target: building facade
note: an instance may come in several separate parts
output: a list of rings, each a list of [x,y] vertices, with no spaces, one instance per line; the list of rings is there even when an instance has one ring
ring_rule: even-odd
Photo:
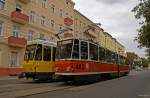
[[[79,37],[82,38],[91,39],[97,42],[103,47],[113,52],[120,54],[120,55],[125,57],[126,56],[125,53],[125,47],[121,44],[114,38],[108,33],[103,31],[105,30],[102,29],[102,28],[95,23],[93,22],[81,13],[79,11],[75,10],[74,11],[74,35]],[[91,31],[87,32],[85,31],[88,30],[91,29]]]
[[[70,0],[0,0],[0,69],[0,73],[5,74],[9,69],[9,72],[14,73],[20,71],[20,69],[23,63],[25,48],[27,41],[30,41],[37,38],[49,40],[57,42],[57,38],[54,35],[61,31],[60,30],[65,28],[68,27],[72,29],[74,28],[74,26],[65,24],[65,19],[69,19],[73,21],[74,19],[74,4],[75,3]],[[15,71],[11,72],[11,69],[15,69]]]

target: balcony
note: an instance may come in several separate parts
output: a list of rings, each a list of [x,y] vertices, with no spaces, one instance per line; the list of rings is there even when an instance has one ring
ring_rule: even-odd
[[[70,18],[68,17],[64,19],[64,24],[68,26],[72,25],[73,24],[73,20]]]
[[[29,22],[29,16],[26,15],[18,11],[14,11],[11,13],[11,17],[12,21],[22,24],[25,24]]]
[[[8,44],[9,46],[20,47],[22,48],[26,46],[27,42],[27,40],[23,38],[18,38],[13,36],[9,36],[11,37],[8,37]]]
[[[98,35],[97,36],[96,31],[94,27],[90,26],[88,26],[87,31],[86,29],[84,33],[94,38],[96,38]]]
[[[25,4],[29,3],[31,0],[18,0],[21,2]]]

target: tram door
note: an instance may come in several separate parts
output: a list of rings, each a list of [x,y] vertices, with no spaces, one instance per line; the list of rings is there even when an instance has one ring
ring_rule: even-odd
[[[34,67],[33,65],[34,69],[33,67],[34,71],[35,72],[39,72],[40,70],[39,71],[41,64],[42,66],[42,45],[40,44],[38,44],[36,48],[35,56],[34,61]]]
[[[55,68],[54,64],[55,66],[55,59],[56,51],[56,47],[52,47],[52,52],[51,57],[52,55],[51,62],[52,60],[51,65],[52,63],[51,68],[53,69],[51,69],[54,73]]]
[[[43,57],[42,64],[40,66],[40,70],[43,72],[53,72],[52,65],[53,65],[52,62],[52,51],[53,53],[52,48],[51,46],[43,46],[43,53],[42,51]]]

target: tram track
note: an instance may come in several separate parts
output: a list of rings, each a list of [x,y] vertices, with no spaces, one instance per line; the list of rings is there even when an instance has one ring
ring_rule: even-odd
[[[16,84],[13,83],[13,84],[0,85],[0,98],[24,98],[37,95],[42,94],[44,94],[54,92],[67,91],[65,90],[70,91],[76,91],[74,92],[84,89],[86,89],[93,86],[98,83],[106,83],[103,81],[111,81],[115,79],[103,79],[105,80],[100,80],[99,82],[88,84],[77,84],[79,85],[71,84],[67,85],[63,82],[52,82],[40,83],[30,82],[32,81],[24,82],[26,81],[22,82],[16,81]],[[123,78],[122,76],[121,78]]]
[[[62,90],[71,88],[74,86],[70,86],[59,84],[58,84],[54,86],[51,85],[38,87],[25,89],[12,91],[0,93],[0,97],[2,98],[6,98],[4,97],[9,98],[18,98],[23,97],[30,96],[38,94],[46,93],[49,92]]]

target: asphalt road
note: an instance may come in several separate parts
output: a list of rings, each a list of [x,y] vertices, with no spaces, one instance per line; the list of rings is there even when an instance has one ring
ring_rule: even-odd
[[[150,70],[145,70],[147,71],[136,72],[131,73],[129,76],[123,77],[116,79],[104,81],[100,81],[100,82],[88,85],[73,87],[61,90],[48,92],[42,93],[37,94],[24,97],[25,98],[150,98]]]

